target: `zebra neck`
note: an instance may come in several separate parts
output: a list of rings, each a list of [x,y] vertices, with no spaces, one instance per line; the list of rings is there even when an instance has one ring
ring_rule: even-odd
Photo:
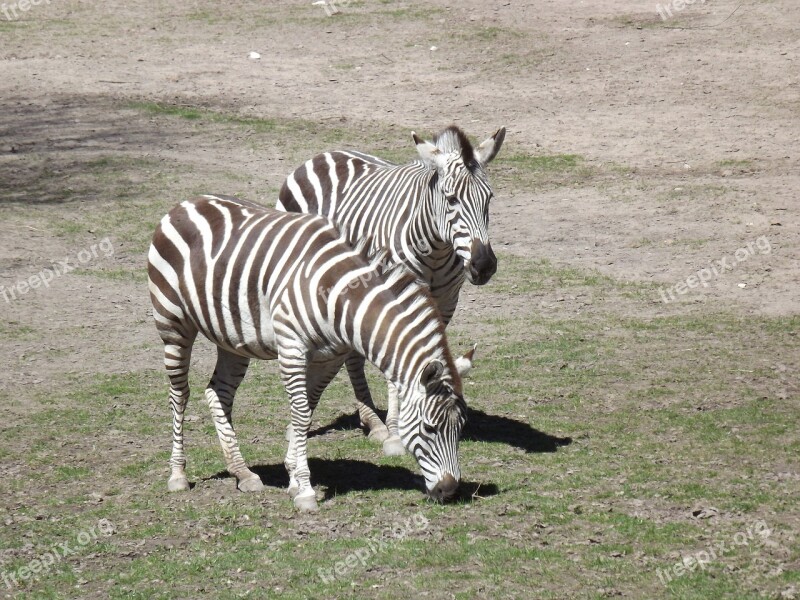
[[[406,273],[400,271],[396,277],[407,277],[407,281],[399,283],[404,289],[386,289],[378,294],[370,285],[364,289],[366,302],[362,302],[354,313],[351,346],[382,371],[387,379],[403,387],[414,385],[422,369],[432,359],[440,360],[452,372],[452,360],[447,349],[444,328],[435,305],[427,290],[420,286]],[[377,285],[383,288],[397,285],[391,278]]]
[[[407,219],[406,227],[403,228],[400,240],[402,256],[404,260],[415,272],[426,280],[430,278],[430,272],[437,270],[437,266],[447,262],[454,251],[450,242],[442,239],[439,230],[438,217],[436,209],[435,173],[426,172],[419,182],[419,193],[415,204],[412,209],[411,218]]]

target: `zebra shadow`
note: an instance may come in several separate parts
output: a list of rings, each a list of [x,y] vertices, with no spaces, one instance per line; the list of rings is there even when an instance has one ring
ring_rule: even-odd
[[[317,489],[324,488],[324,501],[352,492],[383,490],[417,491],[421,493],[424,489],[423,477],[404,467],[385,465],[377,465],[370,462],[348,459],[335,459],[309,458],[309,466],[312,476],[312,483]],[[265,486],[286,489],[290,483],[283,463],[255,465],[250,469],[258,475]],[[462,481],[456,501],[466,503],[497,494],[499,490],[496,484]],[[206,479],[225,479],[233,477],[226,471],[222,471]]]
[[[501,443],[521,449],[528,453],[549,453],[556,452],[559,447],[570,445],[573,441],[571,437],[562,437],[554,436],[536,429],[524,422],[507,417],[488,414],[484,411],[468,408],[468,419],[462,434],[462,440]],[[361,429],[357,414],[343,414],[330,424],[317,428],[309,433],[309,437],[323,435],[332,430],[340,430]],[[385,420],[385,411],[377,410],[379,416]]]

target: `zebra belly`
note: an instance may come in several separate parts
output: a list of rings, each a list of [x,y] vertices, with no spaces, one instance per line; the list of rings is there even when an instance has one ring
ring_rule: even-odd
[[[278,355],[278,345],[271,315],[265,312],[254,318],[248,314],[241,314],[234,316],[228,307],[223,307],[221,313],[223,317],[210,327],[198,326],[199,331],[214,344],[232,353],[249,358],[268,360],[276,359]]]

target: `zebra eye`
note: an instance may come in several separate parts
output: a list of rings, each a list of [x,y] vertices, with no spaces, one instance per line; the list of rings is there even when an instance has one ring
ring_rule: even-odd
[[[448,196],[447,199],[448,204],[452,207],[453,207],[459,204],[458,198],[454,195],[450,196]]]
[[[435,426],[427,422],[423,422],[423,428],[425,432],[426,433],[430,435],[435,435],[437,431]]]

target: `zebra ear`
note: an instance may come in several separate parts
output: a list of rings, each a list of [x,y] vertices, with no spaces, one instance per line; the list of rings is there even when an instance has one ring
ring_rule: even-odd
[[[481,165],[483,167],[492,161],[498,153],[503,143],[506,131],[504,127],[500,127],[495,134],[480,144],[475,151],[476,158]]]
[[[469,351],[462,356],[457,358],[455,362],[456,369],[461,377],[466,376],[468,372],[472,369],[473,365],[473,358],[475,350],[477,347],[477,342]]]
[[[438,360],[433,360],[427,364],[420,377],[420,384],[426,388],[431,385],[434,384],[440,380],[444,371],[444,364]]]
[[[438,170],[444,167],[444,156],[442,152],[438,147],[431,143],[423,140],[414,132],[412,132],[412,138],[416,146],[417,151],[420,157],[429,168],[437,169]]]

